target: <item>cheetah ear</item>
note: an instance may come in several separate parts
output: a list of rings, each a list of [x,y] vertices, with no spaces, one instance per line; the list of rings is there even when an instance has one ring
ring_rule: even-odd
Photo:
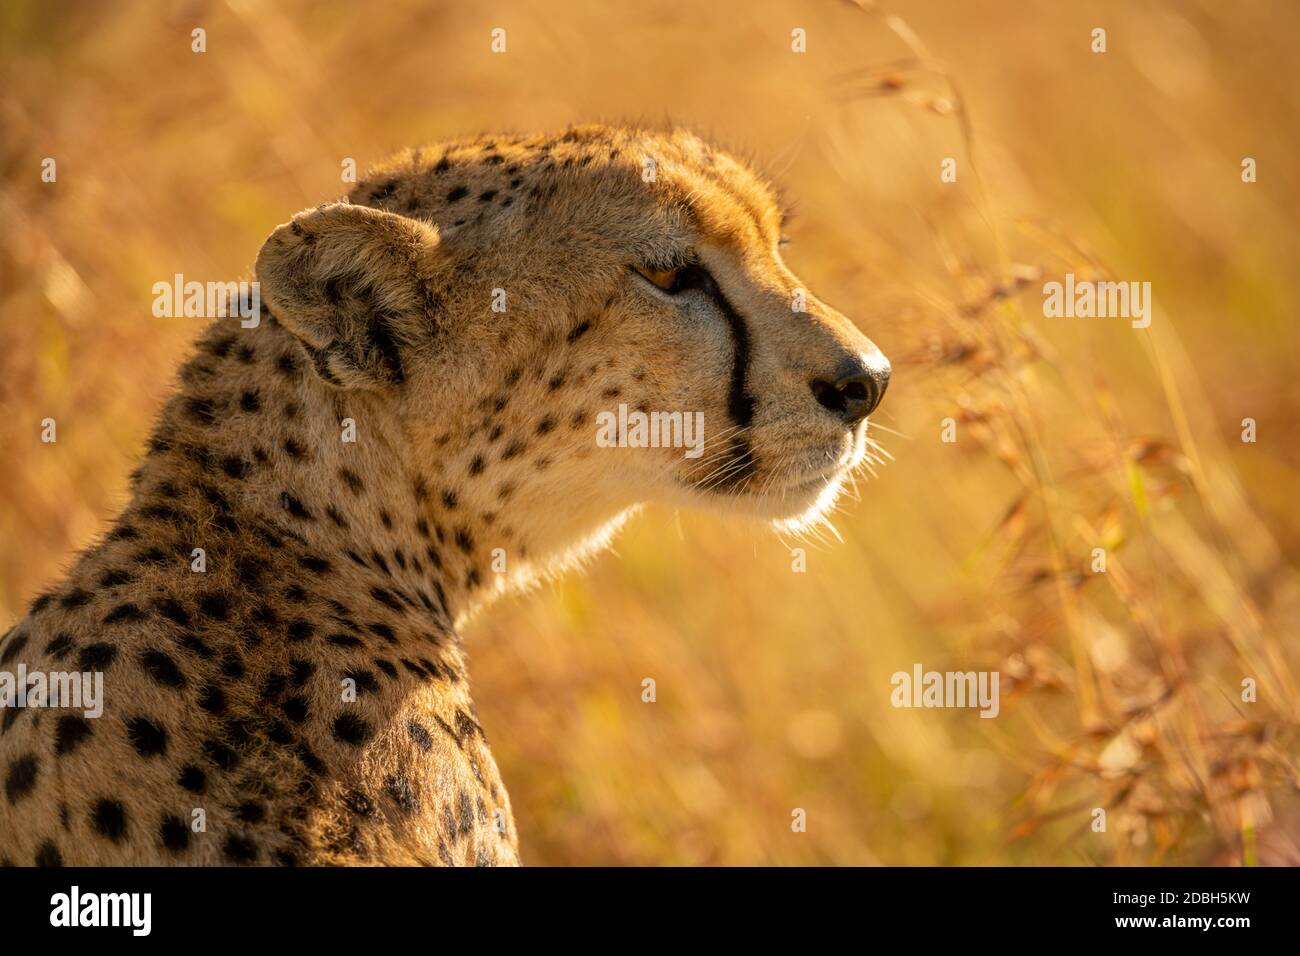
[[[255,267],[261,295],[278,321],[300,340],[321,377],[338,387],[370,389],[399,386],[405,379],[407,359],[434,337],[439,300],[432,288],[441,257],[437,229],[424,222],[363,206],[333,203],[300,213],[270,234],[259,253]]]

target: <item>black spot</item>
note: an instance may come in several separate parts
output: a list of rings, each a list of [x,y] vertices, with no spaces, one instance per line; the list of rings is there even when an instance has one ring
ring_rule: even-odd
[[[229,770],[237,764],[238,756],[232,749],[216,740],[206,740],[204,744],[204,750],[209,759],[219,768],[223,770]]]
[[[91,600],[92,596],[90,592],[80,588],[74,588],[59,599],[60,606],[65,609],[70,609],[83,606]]]
[[[294,517],[305,520],[314,520],[313,516],[298,499],[286,492],[282,492],[281,497],[281,506]]]
[[[61,755],[72,753],[80,743],[92,735],[92,728],[89,722],[79,715],[65,715],[60,717],[56,725],[55,738],[56,754]]]
[[[286,627],[286,638],[290,641],[297,642],[309,639],[314,633],[315,629],[312,623],[304,619],[296,619],[289,622]]]
[[[39,867],[63,867],[63,861],[57,846],[50,840],[45,840],[38,847],[35,858],[35,864]]]
[[[262,693],[264,698],[269,699],[273,699],[279,696],[287,687],[289,678],[286,674],[280,673],[271,673],[266,678],[263,684]]]
[[[375,622],[366,625],[369,630],[389,643],[396,643],[396,634],[390,626],[381,622]]]
[[[174,852],[184,851],[188,846],[190,834],[190,829],[180,817],[169,815],[163,818],[160,824],[159,833],[161,842],[165,849]]]
[[[178,524],[182,519],[182,515],[175,509],[166,505],[155,503],[144,506],[139,513],[141,517],[170,524]]]
[[[151,757],[165,754],[167,747],[167,734],[166,729],[144,717],[137,717],[127,721],[127,729],[128,737],[136,751],[142,756]]]
[[[290,661],[291,680],[294,686],[302,686],[311,677],[315,670],[315,666],[311,661],[295,659]]]
[[[186,686],[186,678],[169,655],[155,649],[151,649],[144,652],[141,656],[141,662],[146,672],[158,683],[164,686],[180,689]]]
[[[206,775],[201,769],[193,765],[188,765],[183,768],[178,780],[179,785],[187,791],[200,794],[206,790]]]
[[[262,821],[266,816],[266,809],[263,804],[253,801],[248,801],[241,804],[237,810],[237,817],[242,821],[248,823],[257,823]]]
[[[361,477],[348,468],[344,467],[339,470],[339,475],[345,483],[354,494],[360,494],[364,489],[364,483]]]
[[[213,461],[213,454],[211,450],[199,444],[191,443],[187,443],[182,446],[182,450],[185,455],[205,470],[210,469]]]
[[[36,615],[42,612],[53,601],[54,597],[52,593],[47,592],[36,597],[31,603],[29,607],[29,614]],[[108,534],[108,540],[116,540],[122,536],[126,536],[124,533],[129,531],[134,536],[134,530],[125,526],[121,526]]]
[[[190,651],[203,659],[209,659],[213,656],[213,652],[209,646],[200,638],[192,634],[187,634],[178,638],[177,642],[181,647]]]
[[[372,672],[364,669],[354,669],[346,671],[343,675],[345,679],[350,679],[354,681],[358,691],[373,692],[379,689],[378,681]]]
[[[385,782],[385,790],[402,812],[413,813],[419,809],[419,801],[407,777],[402,774],[388,776]]]
[[[189,397],[184,400],[182,407],[185,414],[193,421],[201,425],[208,426],[212,425],[216,422],[217,410],[215,402],[211,398]]]
[[[225,358],[235,343],[235,336],[228,334],[204,343],[202,347],[213,355],[220,358]]]
[[[325,773],[327,768],[323,761],[313,753],[310,747],[305,744],[300,744],[296,751],[297,755],[309,772],[318,775]]]
[[[366,328],[371,352],[379,355],[390,374],[392,381],[397,384],[403,383],[405,379],[404,369],[400,351],[391,331],[390,323],[393,317],[389,313],[377,312],[372,321]]]
[[[287,699],[281,703],[281,708],[287,718],[295,723],[301,723],[307,719],[309,712],[309,703],[304,697],[296,696]]]
[[[227,838],[222,847],[223,853],[228,860],[237,863],[251,863],[257,860],[259,851],[257,845],[248,838],[235,835],[231,835]]]
[[[382,672],[390,678],[395,678],[397,673],[395,666],[390,662],[381,658],[376,658],[374,661],[375,666]]]
[[[288,727],[282,721],[271,719],[266,732],[268,739],[277,744],[284,745],[288,745],[294,742],[294,736]]]
[[[247,390],[242,393],[240,400],[240,406],[243,411],[250,413],[255,413],[261,410],[261,401],[257,390]]]
[[[299,564],[305,569],[317,574],[324,574],[330,571],[331,565],[328,560],[314,556],[308,555],[304,555],[299,558]]]
[[[465,197],[468,193],[468,189],[463,186],[457,186],[449,191],[446,198],[448,202],[456,202]]]
[[[110,588],[119,586],[129,583],[134,579],[134,575],[130,572],[124,569],[109,569],[102,573],[98,581],[100,588]]]
[[[295,377],[298,373],[300,366],[297,356],[292,353],[283,353],[278,358],[276,364],[276,368],[278,372],[286,377]]]
[[[432,739],[427,729],[414,720],[410,720],[407,725],[408,732],[412,740],[423,750],[427,752],[432,749]]]
[[[455,540],[458,547],[466,554],[472,553],[474,545],[473,539],[470,531],[466,528],[461,528],[456,531]]]
[[[373,598],[391,609],[401,611],[403,607],[399,600],[395,597],[393,593],[383,588],[375,587],[370,589],[370,593]]]
[[[497,194],[496,190],[486,190],[480,194],[478,198],[480,202],[490,202]]]
[[[45,652],[59,660],[68,653],[73,647],[73,642],[69,636],[61,634],[57,636],[46,645]]]
[[[336,739],[344,743],[354,746],[359,746],[365,743],[370,737],[372,733],[370,725],[363,719],[353,714],[348,713],[342,715],[335,720],[333,727],[333,734]]]
[[[235,573],[241,583],[252,591],[257,589],[268,566],[268,562],[256,555],[244,553],[238,556],[235,562]],[[274,623],[275,617],[274,611],[266,605],[261,605],[269,612],[270,620],[265,615],[258,619],[263,623]]]
[[[117,648],[113,645],[105,643],[96,643],[85,646],[78,654],[78,668],[82,671],[94,671],[107,669],[113,662],[117,655]]]
[[[220,667],[223,674],[227,677],[234,680],[242,679],[245,673],[245,666],[238,653],[231,649],[227,649],[223,654]]]
[[[5,786],[6,797],[11,805],[27,795],[34,789],[39,769],[37,758],[34,754],[27,754],[14,760],[10,764],[6,775]]]
[[[301,460],[307,456],[307,449],[293,438],[287,438],[283,443],[283,448],[286,453],[296,460]]]
[[[159,598],[155,603],[155,607],[163,617],[183,627],[188,626],[190,622],[190,616],[183,606],[172,597]]]
[[[456,714],[456,728],[458,736],[465,738],[472,737],[475,733],[480,731],[480,729],[473,719],[463,710],[458,710]]]
[[[211,591],[200,596],[198,603],[200,611],[206,616],[221,621],[226,620],[229,614],[229,600],[226,594],[216,591]]]
[[[100,835],[115,843],[121,842],[127,831],[127,819],[126,810],[119,801],[103,798],[94,803],[91,814],[91,823],[94,830]]]
[[[24,634],[13,637],[4,648],[3,653],[0,653],[0,664],[7,663],[13,659],[27,645],[29,638]]]
[[[473,825],[473,805],[468,793],[462,789],[459,794],[459,831],[461,835],[465,835],[471,832]]]
[[[225,456],[221,461],[221,469],[229,478],[241,480],[246,477],[250,469],[249,463],[240,456]]]
[[[328,636],[327,641],[336,646],[352,648],[362,646],[364,642],[356,636],[343,633],[336,633]]]
[[[361,817],[370,817],[375,815],[376,811],[374,803],[366,794],[354,789],[349,789],[341,795],[340,800],[349,811]]]
[[[226,700],[224,692],[218,687],[214,685],[208,685],[201,692],[198,702],[199,707],[205,711],[214,715],[220,715],[224,713],[226,708]]]

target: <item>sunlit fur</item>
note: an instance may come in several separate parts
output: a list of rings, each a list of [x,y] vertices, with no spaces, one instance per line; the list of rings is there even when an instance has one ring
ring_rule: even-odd
[[[182,369],[117,522],[0,642],[0,663],[42,671],[106,669],[110,688],[102,722],[9,710],[0,729],[0,863],[154,864],[279,863],[512,864],[519,860],[510,802],[475,712],[457,626],[496,596],[591,558],[645,502],[735,512],[815,535],[846,479],[870,452],[863,432],[817,402],[809,381],[834,377],[846,358],[884,361],[849,321],[808,293],[803,313],[790,309],[801,283],[780,260],[780,215],[771,190],[742,164],[691,135],[589,127],[554,136],[484,139],[413,150],[369,176],[348,198],[300,213],[266,239],[255,266],[266,311],[255,328],[217,319]],[[683,449],[598,447],[596,416],[618,408],[704,414],[704,454],[686,459]],[[642,275],[666,276],[688,260],[705,265],[718,291],[668,294]],[[187,824],[196,805],[205,808],[207,831],[193,834]],[[210,557],[202,574],[191,568],[192,548]]]
[[[407,420],[415,447],[476,418],[475,404],[516,371],[552,357],[563,364],[565,339],[579,322],[589,323],[582,344],[598,343],[599,359],[577,363],[563,392],[550,393],[541,376],[515,383],[509,408],[498,416],[507,429],[527,430],[529,416],[588,414],[585,427],[557,429],[546,437],[551,463],[543,473],[505,465],[515,486],[513,512],[529,555],[492,588],[494,594],[570,566],[604,545],[629,509],[650,501],[771,521],[781,531],[806,532],[824,521],[852,469],[879,460],[860,425],[854,434],[813,399],[809,379],[830,376],[847,355],[882,363],[880,353],[852,322],[811,293],[782,260],[782,212],[776,193],[751,167],[691,134],[588,126],[556,136],[494,137],[409,151],[376,169],[351,192],[350,199],[419,224],[407,253],[392,262],[418,261],[443,304],[432,336],[415,316],[409,337],[423,364],[408,370]],[[675,448],[597,448],[593,416],[622,404],[654,411],[703,411],[706,452],[693,460]],[[736,344],[726,321],[706,295],[667,296],[635,273],[637,266],[667,267],[688,257],[705,265],[749,333],[745,388],[755,404],[751,423],[739,425],[727,407]],[[432,468],[452,473],[464,466],[429,447]],[[275,302],[276,278],[265,252],[261,276]],[[489,309],[493,288],[506,291],[507,312]],[[734,455],[737,438],[748,443],[751,472]],[[515,201],[503,207],[503,189],[520,181]],[[471,499],[488,489],[470,484],[459,490]],[[796,289],[803,292],[803,312],[792,311]],[[358,255],[352,243],[340,247],[340,256]],[[321,223],[330,213],[306,213]]]

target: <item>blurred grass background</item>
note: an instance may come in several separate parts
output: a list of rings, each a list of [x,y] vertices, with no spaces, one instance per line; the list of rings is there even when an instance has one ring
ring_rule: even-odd
[[[403,146],[489,130],[526,131],[588,121],[681,122],[756,160],[796,204],[788,261],[820,296],[855,318],[896,364],[877,436],[896,457],[834,520],[844,541],[784,542],[760,527],[660,510],[645,514],[591,570],[489,611],[467,633],[479,709],[514,801],[527,863],[674,864],[1300,863],[1296,714],[1300,438],[1296,332],[1300,10],[1283,0],[1063,4],[1049,0],[901,0],[887,12],[843,2],[437,3],[18,3],[0,6],[0,490],[0,621],[13,620],[125,502],[127,475],[198,325],[150,317],[151,284],[176,272],[202,280],[244,276],[265,234],[297,210],[343,193],[342,160],[364,167]],[[1149,333],[1120,320],[1042,318],[1040,283],[1068,272],[1152,283],[1157,307]],[[995,721],[957,710],[894,710],[889,675],[919,662],[931,670],[1000,669],[1003,711]],[[38,442],[43,417],[58,419],[58,445]],[[1088,574],[1093,547],[1108,549],[1107,574]],[[808,572],[792,574],[790,546],[808,548]],[[957,159],[958,182],[939,182],[942,158]],[[1258,421],[1258,443],[1240,442],[1242,418]],[[490,53],[492,28],[507,29],[507,53]],[[1258,160],[1259,182],[1240,181],[1244,156]],[[58,160],[58,183],[39,180],[45,156]],[[1107,53],[1090,52],[1092,28],[1107,29]],[[1244,677],[1258,681],[1258,703],[1239,700]],[[190,52],[192,28],[207,30],[207,53]],[[790,52],[793,28],[807,31],[807,53]],[[943,418],[957,422],[957,443],[939,441]],[[1091,831],[1094,807],[1107,808],[1107,832]],[[644,678],[657,681],[657,702],[641,702]],[[793,809],[807,811],[807,832],[791,831]]]

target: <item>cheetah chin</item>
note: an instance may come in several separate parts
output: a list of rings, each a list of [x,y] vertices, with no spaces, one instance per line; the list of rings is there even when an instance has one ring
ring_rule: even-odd
[[[344,199],[299,213],[268,236],[256,260],[261,322],[217,319],[199,341],[153,431],[128,504],[110,529],[0,642],[5,673],[101,677],[103,716],[72,707],[5,707],[0,714],[0,864],[517,864],[519,843],[508,797],[471,699],[459,626],[493,598],[594,554],[647,502],[734,512],[798,531],[822,519],[854,472],[874,455],[866,421],[888,385],[889,362],[849,320],[810,293],[782,260],[782,214],[771,187],[743,163],[689,133],[588,126],[556,135],[485,137],[410,150],[377,168]],[[688,456],[678,441],[598,441],[597,422],[621,406],[659,424],[699,423]]]

